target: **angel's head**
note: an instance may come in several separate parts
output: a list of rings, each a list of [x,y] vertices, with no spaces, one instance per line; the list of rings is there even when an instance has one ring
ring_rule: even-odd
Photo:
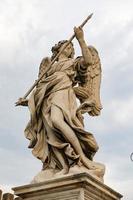
[[[63,47],[64,49],[64,44],[65,46],[68,41],[66,40],[61,40],[63,41],[59,41],[57,45],[56,43],[52,48],[51,50],[53,54],[52,57],[53,60],[59,52],[60,51],[61,51]],[[62,54],[66,56],[68,58],[73,58],[74,56],[74,49],[73,44],[71,41],[68,46],[63,50]]]

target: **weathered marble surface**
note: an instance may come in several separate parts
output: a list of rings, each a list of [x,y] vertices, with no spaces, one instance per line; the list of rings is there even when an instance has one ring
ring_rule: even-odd
[[[65,176],[58,178],[54,178],[48,181],[43,182],[39,183],[26,185],[14,188],[13,189],[16,195],[24,199],[29,200],[80,200],[120,200],[122,197],[122,195],[115,191],[110,188],[87,173],[78,173],[80,174],[70,175]]]
[[[67,175],[73,165],[83,166],[90,170],[101,171],[101,178],[103,178],[105,168],[104,164],[94,162],[93,158],[99,148],[94,136],[91,132],[86,131],[84,128],[84,121],[83,114],[87,113],[91,116],[99,116],[102,108],[100,97],[101,69],[101,64],[98,52],[95,47],[87,44],[84,37],[84,33],[81,27],[74,28],[74,33],[79,44],[82,54],[76,58],[73,57],[75,52],[73,43],[66,40],[60,41],[52,47],[52,53],[51,57],[45,57],[40,64],[38,77],[39,81],[28,99],[20,98],[15,105],[28,106],[30,113],[30,119],[25,129],[25,136],[30,142],[28,147],[32,149],[32,153],[36,158],[41,160],[43,164],[43,170],[51,169]],[[78,98],[80,105],[76,103]],[[56,58],[55,62],[51,64],[55,58]],[[60,54],[56,59],[59,52]]]
[[[84,172],[91,175],[98,180],[102,182],[104,181],[103,177],[105,169],[104,171],[102,163],[100,167],[100,163],[99,166],[97,170],[90,170],[83,166],[73,165],[75,166],[71,167],[68,174],[65,174],[65,175],[58,170],[50,169],[43,170],[38,173],[33,179],[31,182],[32,183],[38,183],[53,179],[54,178],[66,177],[72,175],[77,174],[84,173]]]

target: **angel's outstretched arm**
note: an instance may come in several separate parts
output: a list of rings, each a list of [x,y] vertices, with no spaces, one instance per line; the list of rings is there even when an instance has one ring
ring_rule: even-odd
[[[80,27],[76,28],[75,26],[74,30],[75,34],[81,48],[82,54],[84,61],[84,63],[86,66],[87,67],[92,64],[92,57],[91,52],[90,52],[86,43],[84,39],[84,34],[82,28]]]

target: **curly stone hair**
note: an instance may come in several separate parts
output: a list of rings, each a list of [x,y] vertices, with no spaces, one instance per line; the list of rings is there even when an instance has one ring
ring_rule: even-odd
[[[51,50],[53,54],[52,55],[51,59],[53,60],[59,52],[61,47],[63,47],[61,46],[69,41],[67,40],[62,40],[57,43],[59,44],[55,44],[52,48]],[[68,57],[71,58],[72,58],[74,53],[72,52],[70,56]],[[73,43],[71,42],[72,47],[73,45]],[[58,60],[58,59],[57,58],[57,60]]]

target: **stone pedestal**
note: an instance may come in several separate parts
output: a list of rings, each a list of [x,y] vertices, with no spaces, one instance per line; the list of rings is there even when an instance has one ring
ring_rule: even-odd
[[[26,200],[120,200],[122,197],[122,195],[113,190],[92,176],[87,173],[78,173],[80,174],[70,175],[66,175],[62,177],[58,178],[54,178],[50,180],[48,180],[44,182],[26,185],[14,188],[13,189],[16,195]]]

